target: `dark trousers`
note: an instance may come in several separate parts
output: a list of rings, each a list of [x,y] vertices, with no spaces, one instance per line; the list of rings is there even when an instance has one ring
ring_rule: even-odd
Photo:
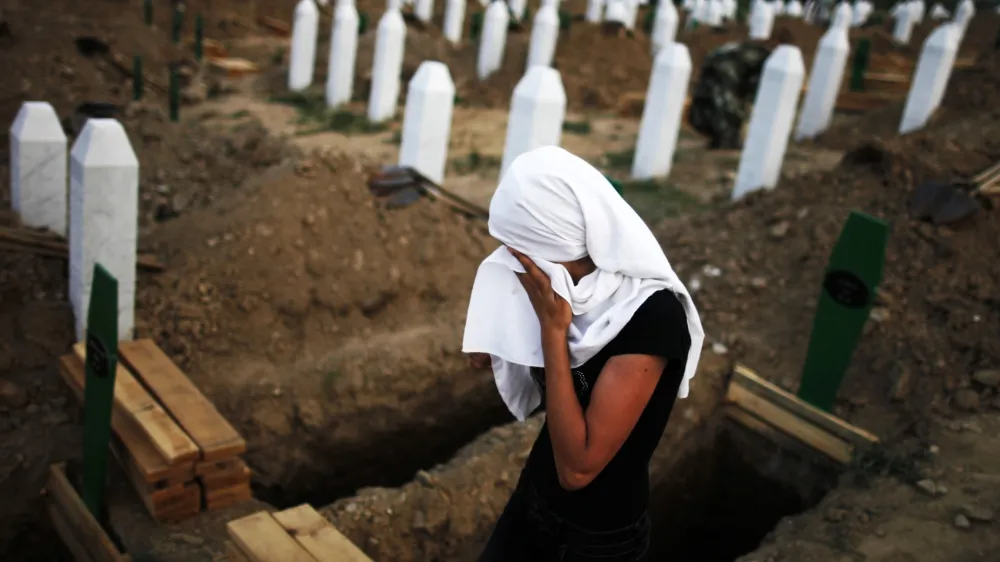
[[[588,531],[562,518],[548,509],[529,483],[522,481],[514,492],[499,519],[478,562],[646,562],[649,543],[650,525],[648,515],[644,514],[637,522],[625,528],[603,532]]]

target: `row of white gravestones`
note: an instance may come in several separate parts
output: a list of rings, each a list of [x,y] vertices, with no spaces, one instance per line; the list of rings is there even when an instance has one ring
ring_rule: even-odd
[[[433,181],[440,183],[444,181],[455,91],[454,83],[446,65],[437,61],[424,61],[408,85],[400,150],[399,165],[412,167]],[[566,105],[566,96],[559,72],[550,67],[538,65],[529,68],[514,89],[500,173],[519,155],[538,147],[560,144]]]
[[[25,225],[47,229],[66,237],[68,216],[69,264],[68,294],[73,307],[77,340],[84,339],[94,264],[100,262],[118,281],[118,326],[120,339],[131,339],[134,322],[138,224],[138,197],[139,172],[138,161],[123,126],[115,119],[89,119],[70,151],[68,199],[67,194],[67,139],[54,109],[47,102],[26,102],[22,106],[10,130],[11,186],[14,208]]]

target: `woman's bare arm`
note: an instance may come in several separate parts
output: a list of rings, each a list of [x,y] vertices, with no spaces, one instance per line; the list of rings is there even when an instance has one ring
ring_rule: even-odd
[[[545,396],[548,428],[551,438],[560,485],[569,491],[586,487],[611,461],[631,432],[649,401],[666,364],[666,358],[646,355],[621,355],[610,358],[604,367],[593,390],[588,408],[584,411],[576,396],[572,379],[565,333],[546,332],[542,335],[545,364],[546,390]]]

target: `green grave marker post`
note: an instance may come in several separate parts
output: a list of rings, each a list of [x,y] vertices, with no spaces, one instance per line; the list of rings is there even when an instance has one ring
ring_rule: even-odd
[[[876,290],[881,281],[889,230],[885,222],[855,210],[848,218],[828,262],[807,351],[798,397],[827,412],[831,409],[852,356],[870,313]]]
[[[142,56],[136,55],[133,59],[133,99],[137,101],[143,98],[144,92],[144,84],[143,63]]]
[[[85,338],[86,354],[86,380],[84,392],[83,481],[82,494],[83,500],[88,509],[99,521],[102,517],[103,498],[106,479],[109,443],[111,432],[111,417],[117,360],[118,324],[118,281],[99,264],[95,264],[87,321],[87,329]]]
[[[180,43],[182,33],[184,16],[184,11],[179,4],[174,10],[173,14],[171,36],[172,34],[172,41],[175,45]]]
[[[852,67],[850,85],[850,91],[860,92],[865,90],[864,80],[870,60],[870,53],[871,43],[869,39],[863,38],[859,43],[852,62]]]
[[[179,121],[180,99],[180,89],[178,72],[176,68],[171,68],[169,76],[169,93],[168,91],[169,117],[170,121],[175,122]]]
[[[203,48],[204,36],[204,23],[202,14],[196,14],[195,25],[195,40],[194,51],[195,59],[200,62],[202,60],[204,47]]]
[[[153,4],[152,0],[144,0],[144,18],[146,26],[152,26],[153,22]]]

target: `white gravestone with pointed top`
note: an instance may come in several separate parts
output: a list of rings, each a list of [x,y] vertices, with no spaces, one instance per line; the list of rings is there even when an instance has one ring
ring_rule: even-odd
[[[353,0],[337,0],[332,26],[326,88],[326,103],[328,107],[335,107],[350,101],[352,95],[359,29],[359,16]]]
[[[309,87],[313,82],[319,23],[319,12],[313,0],[300,0],[295,9],[291,42],[288,86],[291,91],[301,91]]]
[[[910,0],[909,6],[914,24],[914,25],[918,25],[922,23],[925,16],[926,7],[923,0]]]
[[[821,38],[815,54],[808,87],[795,134],[796,140],[811,139],[825,131],[830,123],[845,71],[849,52],[848,28],[844,26],[832,26]]]
[[[769,2],[761,0],[755,3],[750,19],[749,26],[749,38],[752,40],[765,40],[769,39],[773,28],[773,22],[774,18],[772,9]]]
[[[559,17],[555,0],[544,0],[533,21],[527,63],[527,67],[538,65],[545,66],[551,66],[555,53],[559,30]]]
[[[446,6],[443,29],[443,34],[448,41],[454,44],[460,43],[462,36],[465,17],[466,5],[466,0],[446,0]]]
[[[831,26],[840,26],[844,27],[849,26],[853,18],[853,8],[845,1],[838,3],[834,9]]]
[[[773,0],[769,3],[771,3],[773,12],[776,17],[784,15],[785,9],[785,5],[779,0]]]
[[[900,45],[908,45],[914,25],[914,18],[912,10],[908,9],[902,9],[897,12],[893,28],[893,41]]]
[[[942,100],[956,58],[961,31],[957,24],[947,23],[934,30],[924,42],[904,108],[899,133],[904,134],[924,127]]]
[[[723,7],[724,19],[731,22],[736,20],[737,13],[738,7],[736,0],[723,0]]]
[[[785,11],[785,15],[790,17],[797,18],[801,18],[803,14],[803,7],[802,3],[798,0],[791,0],[786,4]]]
[[[566,105],[566,96],[559,72],[548,66],[531,66],[514,89],[509,116],[501,167],[501,176],[513,160],[522,153],[544,146],[560,144]]]
[[[624,26],[627,22],[628,16],[628,10],[625,4],[625,0],[607,0],[605,16],[605,21],[618,23]]]
[[[941,20],[950,18],[951,16],[950,12],[940,3],[936,3],[933,7],[930,14],[931,18],[937,20]]]
[[[651,41],[651,45],[654,57],[659,50],[675,40],[679,21],[679,15],[675,7],[672,2],[660,1],[655,8],[655,11]]]
[[[491,2],[485,13],[477,61],[477,75],[480,80],[484,80],[499,69],[502,65],[506,43],[509,20],[509,14],[507,4],[501,0]]]
[[[706,0],[705,15],[704,23],[709,26],[714,27],[718,27],[722,25],[723,17],[723,8],[721,0]]]
[[[605,4],[604,0],[588,0],[587,7],[585,14],[585,21],[589,23],[601,23]]]
[[[511,13],[511,17],[516,21],[520,21],[524,15],[527,4],[527,0],[508,0],[507,2]]]
[[[959,38],[959,43],[961,43],[968,25],[975,13],[974,3],[970,0],[961,0],[958,4],[955,10],[955,14],[953,19],[954,23],[958,24],[960,33]]]
[[[134,322],[138,226],[139,182],[138,161],[123,126],[117,120],[90,118],[71,150],[69,253],[69,296],[73,307],[77,340],[84,340],[95,263],[99,263],[118,281],[118,330],[120,340],[131,340]]]
[[[62,236],[66,235],[67,223],[67,138],[54,108],[48,102],[24,102],[10,129],[10,180],[12,207],[26,226],[45,228]]]
[[[436,61],[425,61],[418,68],[408,86],[400,150],[399,165],[412,167],[436,183],[441,184],[444,178],[452,117],[455,89],[448,67],[444,63]]]
[[[773,189],[777,184],[788,143],[804,78],[805,70],[800,50],[794,46],[785,44],[778,47],[767,59],[756,95],[747,136],[741,156],[736,182],[732,195],[733,199],[738,199],[750,192],[760,189]]]
[[[430,23],[433,16],[434,6],[434,0],[414,0],[414,7],[413,12],[415,17],[420,21],[424,23]]]
[[[633,31],[638,16],[639,0],[625,0],[625,5],[627,13],[625,24],[626,28]]]
[[[377,28],[368,111],[368,120],[374,123],[382,122],[395,117],[398,102],[405,44],[406,25],[399,9],[399,0],[389,0],[386,12],[382,15]]]
[[[692,66],[691,58],[687,47],[680,43],[670,43],[661,48],[656,56],[644,106],[632,169],[632,177],[639,179],[668,176],[669,174],[679,134]]]

